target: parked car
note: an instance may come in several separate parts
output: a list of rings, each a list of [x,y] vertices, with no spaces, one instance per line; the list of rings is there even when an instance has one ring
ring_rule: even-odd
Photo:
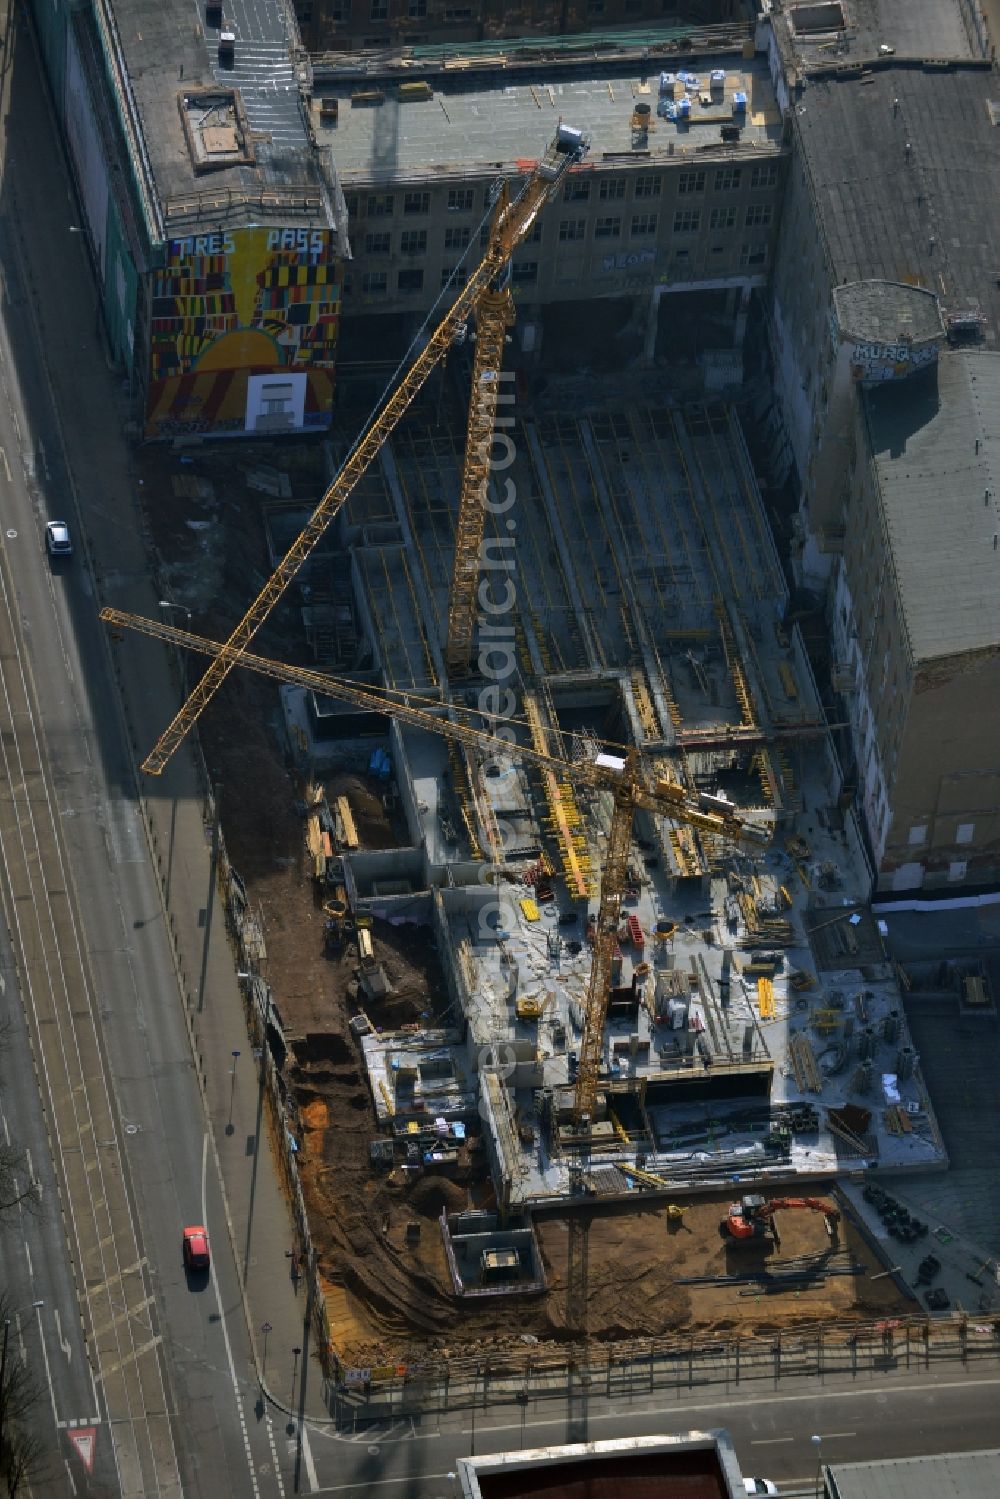
[[[744,1482],[747,1495],[758,1496],[775,1496],[779,1493],[777,1486],[771,1481],[763,1478],[745,1477]]]
[[[206,1230],[203,1226],[197,1225],[183,1228],[183,1255],[186,1268],[190,1270],[207,1270],[210,1266],[210,1253],[209,1242]]]
[[[69,556],[73,554],[73,545],[69,529],[65,521],[51,520],[46,523],[45,530],[45,542],[50,557]]]

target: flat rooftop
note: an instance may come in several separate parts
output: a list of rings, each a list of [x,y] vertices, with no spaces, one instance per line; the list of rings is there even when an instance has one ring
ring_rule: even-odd
[[[1000,237],[1000,132],[990,105],[1000,100],[1000,84],[988,66],[975,63],[908,65],[891,58],[833,73],[808,73],[796,110],[796,120],[819,206],[819,229],[826,242],[833,284],[873,281],[915,283],[937,293],[945,316],[968,310],[983,315],[986,342],[995,346],[1000,329],[1000,291],[996,247]]]
[[[956,1453],[888,1460],[879,1462],[837,1465],[826,1470],[828,1488],[832,1499],[993,1499],[1000,1490],[1000,1449],[966,1453]]]
[[[493,172],[541,154],[561,119],[591,134],[590,165],[600,165],[602,160],[656,162],[665,157],[699,153],[714,145],[722,151],[721,125],[734,123],[733,94],[747,94],[746,115],[739,115],[743,144],[766,150],[781,146],[781,120],[765,62],[718,58],[703,62],[667,63],[696,75],[702,89],[691,92],[691,114],[687,123],[658,116],[660,68],[641,71],[633,60],[616,73],[606,68],[586,72],[541,64],[537,73],[518,73],[515,81],[494,72],[435,79],[432,95],[423,99],[401,99],[396,81],[336,81],[323,85],[323,97],[339,99],[338,122],[326,132],[343,182],[389,182],[448,168]],[[632,150],[631,117],[638,103],[649,105],[652,125],[642,153]],[[709,73],[714,67],[726,71],[725,87],[706,106],[698,103],[697,92],[709,93]],[[382,96],[382,102],[350,103],[357,89]],[[685,88],[678,83],[674,95],[679,101]]]
[[[933,292],[925,288],[897,282],[871,281],[834,287],[833,297],[842,335],[851,335],[860,340],[871,340],[883,343],[897,343],[906,338],[915,344],[943,339],[944,331],[938,300]]]
[[[995,540],[1000,530],[1000,355],[983,351],[948,351],[927,371],[866,393],[865,410],[906,626],[915,660],[924,661],[979,649],[993,648],[1000,637],[999,563]]]
[[[675,1436],[622,1439],[527,1450],[459,1460],[459,1492],[467,1499],[540,1499],[557,1494],[575,1499],[672,1499],[682,1493],[686,1499],[739,1499],[746,1491],[727,1432],[694,1432]]]
[[[971,55],[969,40],[958,0],[842,0],[801,0],[786,7],[785,16],[796,54],[802,61],[860,60],[879,56],[880,46],[894,47],[896,55],[935,58],[965,58]]]
[[[207,26],[186,0],[115,0],[115,15],[129,83],[141,116],[144,146],[163,217],[165,238],[249,224],[279,224],[284,227],[332,224],[331,192],[317,152],[312,148],[292,55],[285,8],[276,0],[225,0],[225,28],[236,35],[234,64],[220,67],[218,56],[219,30]],[[234,164],[207,170],[190,148],[182,118],[186,93],[215,88],[237,91],[247,128],[250,164]]]

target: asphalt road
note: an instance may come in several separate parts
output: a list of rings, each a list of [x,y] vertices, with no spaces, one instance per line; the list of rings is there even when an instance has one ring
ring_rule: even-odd
[[[801,1380],[783,1387],[670,1393],[668,1398],[577,1399],[561,1407],[550,1403],[485,1412],[458,1411],[443,1418],[388,1421],[312,1436],[317,1465],[327,1477],[318,1492],[356,1497],[445,1499],[455,1492],[449,1478],[459,1457],[568,1442],[654,1435],[717,1427],[730,1431],[744,1474],[768,1477],[788,1491],[810,1486],[816,1476],[816,1451],[810,1437],[820,1434],[825,1464],[994,1447],[1000,1386],[1000,1364],[991,1362],[965,1374],[958,1363],[926,1377],[909,1372],[858,1382]]]
[[[30,41],[15,29],[4,52],[5,141],[33,142],[30,161],[4,152],[0,180],[0,275],[4,293],[0,331],[0,749],[0,846],[5,920],[12,950],[0,953],[4,1005],[17,1019],[0,1062],[6,1128],[15,1146],[28,1146],[43,1189],[42,1211],[23,1222],[23,1239],[3,1261],[24,1354],[52,1393],[41,1432],[51,1454],[45,1494],[284,1495],[281,1465],[293,1465],[258,1397],[236,1270],[228,1244],[220,1183],[192,1059],[161,906],[137,809],[131,764],[86,555],[50,564],[41,539],[44,520],[56,514],[82,536],[81,505],[89,528],[120,528],[122,515],[105,506],[99,475],[74,472],[52,397],[32,273],[31,242],[53,226],[32,221],[33,206],[43,202],[65,234],[67,269],[92,298],[81,242],[65,232],[75,216]],[[181,1260],[181,1227],[192,1220],[207,1223],[215,1246],[213,1274],[201,1283],[186,1277]],[[94,335],[46,353],[76,363],[84,381],[104,357]],[[93,1428],[93,1470],[89,1475],[70,1436]],[[43,1160],[47,1133],[54,1162]]]

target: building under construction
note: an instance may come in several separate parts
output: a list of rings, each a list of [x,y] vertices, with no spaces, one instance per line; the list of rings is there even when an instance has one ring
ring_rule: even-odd
[[[327,807],[331,836],[318,865],[345,907],[377,924],[431,924],[449,1000],[439,1023],[394,1032],[359,1024],[374,1106],[387,1140],[428,1131],[446,1153],[473,1120],[484,1132],[498,1199],[506,1209],[545,1205],[581,1194],[621,1196],[640,1186],[666,1190],[837,1173],[856,1166],[928,1167],[945,1161],[877,926],[863,905],[868,869],[851,819],[835,803],[840,779],[797,626],[785,623],[787,593],[736,415],[723,404],[659,411],[639,403],[511,417],[510,507],[490,517],[483,554],[506,559],[479,598],[504,599],[507,610],[480,614],[474,674],[449,685],[445,646],[463,448],[453,431],[412,421],[391,439],[338,518],[337,545],[309,570],[309,618],[339,609],[351,656],[399,696],[380,719],[362,691],[339,702],[289,684],[284,690],[287,716],[320,782],[330,767],[380,772],[397,797],[406,831],[396,847],[365,851],[338,806]],[[638,810],[628,846],[595,1089],[582,1112],[578,1100],[599,907],[614,812],[612,792],[590,779],[590,766],[623,758],[629,746],[657,776],[706,808],[724,807],[735,836]],[[477,706],[502,713],[514,743],[507,749],[454,735]],[[359,1010],[386,993],[376,940],[361,966]],[[353,589],[334,602],[332,577],[348,557]]]

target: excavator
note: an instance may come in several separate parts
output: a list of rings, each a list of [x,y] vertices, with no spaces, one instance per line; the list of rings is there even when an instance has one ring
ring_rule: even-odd
[[[720,1223],[720,1231],[725,1238],[741,1245],[773,1243],[779,1250],[781,1242],[775,1216],[777,1212],[789,1209],[800,1209],[821,1213],[824,1217],[827,1234],[832,1246],[838,1244],[840,1212],[830,1199],[808,1197],[767,1199],[759,1194],[744,1195],[741,1201],[730,1206],[727,1217]]]

